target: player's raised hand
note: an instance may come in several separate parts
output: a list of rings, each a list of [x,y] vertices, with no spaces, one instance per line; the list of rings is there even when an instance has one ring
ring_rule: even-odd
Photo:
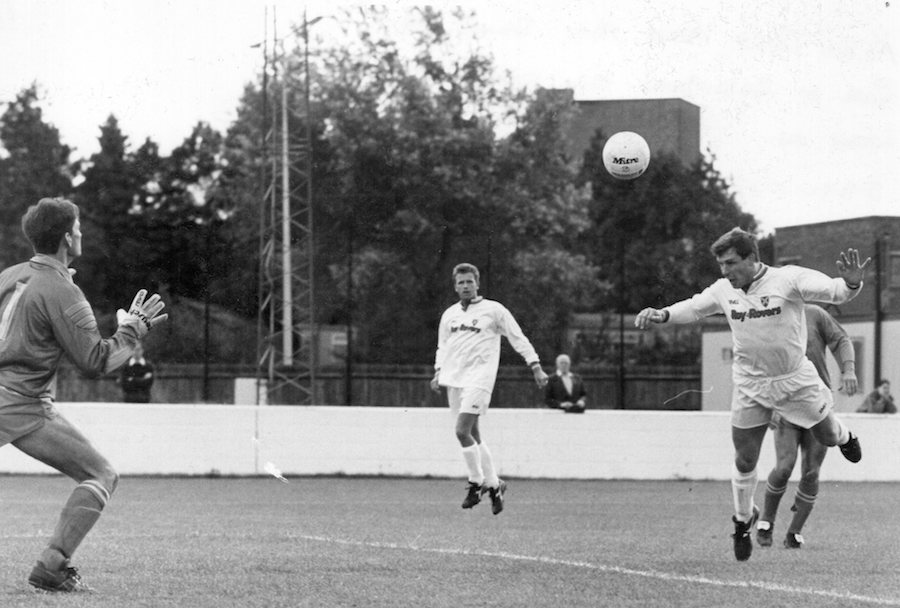
[[[145,300],[147,293],[146,289],[142,289],[137,292],[127,313],[120,309],[116,315],[120,325],[124,323],[135,323],[142,337],[154,327],[168,318],[168,314],[160,314],[165,305],[157,293]]]
[[[634,323],[636,328],[645,329],[650,326],[651,323],[662,323],[665,321],[666,317],[665,313],[661,310],[649,307],[642,310],[636,317]]]
[[[855,249],[850,248],[845,252],[841,252],[840,257],[836,262],[839,274],[850,287],[858,287],[864,279],[867,266],[868,266],[872,259],[868,256],[865,261],[860,264],[860,258],[859,251]]]

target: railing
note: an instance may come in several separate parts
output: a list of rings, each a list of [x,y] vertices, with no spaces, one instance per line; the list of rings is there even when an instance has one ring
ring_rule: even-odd
[[[385,365],[359,365],[353,367],[350,405],[405,407],[446,407],[446,397],[432,392],[428,385],[433,373],[431,366]],[[163,364],[157,365],[156,378],[152,391],[152,401],[159,403],[235,403],[235,378],[255,378],[255,369],[251,366],[228,365]],[[691,367],[633,367],[625,372],[626,409],[701,410],[700,377],[699,366]],[[543,408],[543,393],[534,385],[530,371],[521,366],[500,368],[491,407],[514,408]],[[59,401],[86,402],[118,402],[122,400],[121,390],[114,375],[97,379],[85,379],[74,368],[64,367],[60,373],[57,395]],[[618,392],[619,382],[615,367],[577,370],[583,377],[588,395],[588,407],[594,409],[615,409],[619,401]],[[346,405],[347,381],[344,369],[325,369],[317,371],[316,405]],[[209,398],[203,399],[204,385]]]

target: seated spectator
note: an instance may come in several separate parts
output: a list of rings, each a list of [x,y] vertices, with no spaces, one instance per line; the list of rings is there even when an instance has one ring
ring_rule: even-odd
[[[874,413],[886,413],[893,414],[897,413],[897,409],[890,391],[890,382],[887,380],[882,380],[879,384],[877,388],[867,395],[861,406],[857,410],[857,412]]]
[[[560,409],[567,413],[583,413],[586,407],[586,392],[582,378],[577,374],[570,371],[571,361],[567,354],[560,354],[556,360],[556,373],[550,376],[549,381],[545,389],[545,403],[549,408]]]
[[[151,388],[154,381],[154,367],[145,357],[142,345],[138,343],[135,348],[132,356],[126,364],[121,368],[120,383],[123,391],[124,401],[128,403],[149,403],[151,398]]]

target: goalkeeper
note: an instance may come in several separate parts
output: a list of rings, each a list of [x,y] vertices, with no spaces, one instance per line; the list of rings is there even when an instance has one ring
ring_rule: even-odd
[[[69,200],[44,198],[27,210],[21,225],[36,254],[31,259],[0,272],[0,447],[11,442],[16,448],[73,479],[77,484],[64,507],[50,540],[28,578],[30,585],[46,591],[71,592],[87,589],[76,570],[68,564],[71,556],[98,519],[116,487],[118,474],[82,433],[57,411],[54,405],[56,378],[60,361],[65,355],[88,377],[111,372],[126,362],[138,341],[168,316],[160,313],[165,305],[156,294],[145,301],[146,290],[139,290],[128,312],[119,311],[117,332],[110,338],[102,339],[92,310],[80,289],[74,283],[68,265],[83,252],[78,207]]]

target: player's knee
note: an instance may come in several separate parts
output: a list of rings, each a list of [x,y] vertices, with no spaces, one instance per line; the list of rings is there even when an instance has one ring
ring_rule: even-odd
[[[793,463],[788,467],[786,463],[778,462],[771,472],[768,482],[775,487],[781,487],[785,485],[789,479],[793,469]]]
[[[816,439],[825,446],[833,446],[838,445],[840,437],[838,429],[822,429],[820,433],[816,435]]]
[[[758,453],[749,453],[738,451],[735,455],[735,459],[734,463],[737,470],[741,473],[751,473],[756,467],[758,459]]]
[[[117,487],[119,479],[119,474],[112,466],[107,463],[106,462],[99,472],[96,480],[107,492],[111,496],[115,491]]]
[[[811,428],[813,435],[818,442],[824,446],[834,446],[839,444],[841,427],[838,423],[833,422],[831,418],[828,418]]]
[[[88,492],[94,496],[98,502],[100,510],[105,508],[117,486],[119,477],[117,472],[109,466],[104,464],[92,473],[92,475],[82,481],[78,485],[78,489]]]
[[[800,483],[808,487],[818,487],[819,477],[819,469],[817,468],[802,472]]]

